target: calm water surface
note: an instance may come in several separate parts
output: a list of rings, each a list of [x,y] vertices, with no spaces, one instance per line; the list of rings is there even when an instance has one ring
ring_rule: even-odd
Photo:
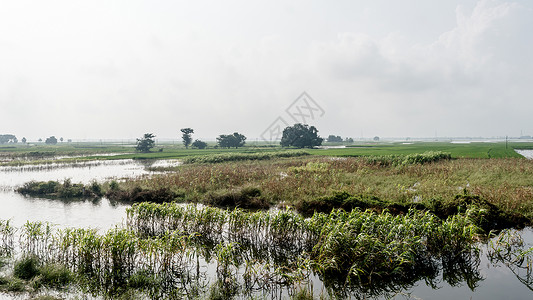
[[[151,174],[145,167],[178,164],[178,161],[161,161],[157,162],[149,161],[117,160],[113,161],[105,161],[65,164],[32,165],[17,167],[0,167],[0,219],[11,219],[12,225],[19,226],[28,221],[48,221],[61,227],[90,227],[104,229],[112,228],[115,224],[120,224],[125,217],[126,204],[112,203],[105,198],[97,200],[53,200],[24,196],[14,192],[15,188],[29,181],[41,181],[70,179],[74,183],[82,183],[86,184],[96,180],[100,182],[115,179],[131,178]]]

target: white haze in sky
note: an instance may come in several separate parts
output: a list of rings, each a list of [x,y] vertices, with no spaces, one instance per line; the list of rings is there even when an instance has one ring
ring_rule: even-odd
[[[193,127],[197,138],[213,139],[219,135],[238,131],[254,141],[279,115],[292,123],[284,110],[305,90],[326,112],[309,123],[318,127],[321,136],[332,134],[357,138],[362,136],[417,137],[448,136],[496,136],[533,134],[533,2],[529,0],[505,1],[480,0],[322,1],[285,0],[281,1],[136,1],[132,0],[114,1],[48,1],[0,0],[0,134],[9,133],[32,140],[53,135],[67,139],[134,138],[151,131],[159,138],[180,138],[179,128]]]

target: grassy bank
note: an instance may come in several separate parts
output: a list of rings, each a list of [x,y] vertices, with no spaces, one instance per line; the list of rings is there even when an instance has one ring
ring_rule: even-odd
[[[71,196],[104,195],[113,200],[139,202],[147,201],[160,203],[172,201],[200,203],[222,207],[265,208],[276,206],[290,206],[309,216],[315,211],[327,212],[334,208],[352,209],[356,207],[380,210],[387,208],[398,213],[405,213],[411,207],[428,210],[442,217],[446,217],[457,212],[457,207],[463,207],[467,204],[475,204],[491,211],[494,218],[494,227],[522,226],[533,219],[533,161],[515,158],[495,159],[450,159],[448,154],[440,152],[430,152],[425,154],[398,156],[391,155],[368,157],[349,157],[339,158],[304,156],[284,158],[268,154],[268,160],[239,160],[256,154],[234,154],[226,157],[238,157],[237,161],[214,163],[193,163],[171,168],[173,172],[140,179],[133,179],[109,184],[82,186],[68,183],[26,183],[18,192],[34,195]],[[195,162],[218,159],[218,155],[191,160]],[[288,152],[276,152],[284,155]]]
[[[120,183],[118,190],[126,193],[135,189],[141,189],[145,191],[167,189],[175,196],[174,200],[186,202],[197,202],[214,205],[227,206],[233,205],[246,207],[247,203],[260,203],[261,207],[278,205],[296,207],[305,212],[313,205],[319,210],[320,203],[329,208],[337,195],[347,195],[345,199],[360,199],[360,204],[369,207],[400,207],[421,206],[429,208],[442,207],[453,207],[465,194],[468,199],[478,199],[487,205],[492,205],[503,212],[526,216],[530,221],[533,216],[533,161],[512,158],[483,160],[477,159],[444,159],[436,162],[404,164],[395,165],[362,157],[356,158],[299,157],[266,161],[243,161],[208,165],[202,164],[182,165],[175,172],[137,180],[130,180]]]

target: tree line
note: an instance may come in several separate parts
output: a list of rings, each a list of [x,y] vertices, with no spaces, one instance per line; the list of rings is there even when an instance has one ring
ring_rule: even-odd
[[[283,135],[280,144],[284,147],[311,148],[321,145],[324,139],[318,136],[318,131],[314,126],[310,126],[306,124],[297,123],[292,126],[288,126],[283,131]],[[247,137],[241,133],[235,132],[232,134],[221,134],[216,139],[217,144],[216,147],[223,148],[237,148],[242,147],[245,145]],[[188,149],[190,145],[192,148],[203,149],[207,148],[207,143],[198,139],[193,142],[192,134],[194,133],[194,129],[190,128],[184,128],[180,129],[183,145]],[[146,133],[142,138],[138,138],[136,149],[137,151],[147,153],[155,146],[155,135],[152,133]]]

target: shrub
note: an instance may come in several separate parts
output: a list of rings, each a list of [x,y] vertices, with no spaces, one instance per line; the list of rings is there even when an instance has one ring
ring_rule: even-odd
[[[39,262],[37,258],[33,256],[29,256],[31,257],[25,257],[15,263],[13,275],[17,278],[28,280],[33,278],[39,274],[39,267],[38,269]]]

